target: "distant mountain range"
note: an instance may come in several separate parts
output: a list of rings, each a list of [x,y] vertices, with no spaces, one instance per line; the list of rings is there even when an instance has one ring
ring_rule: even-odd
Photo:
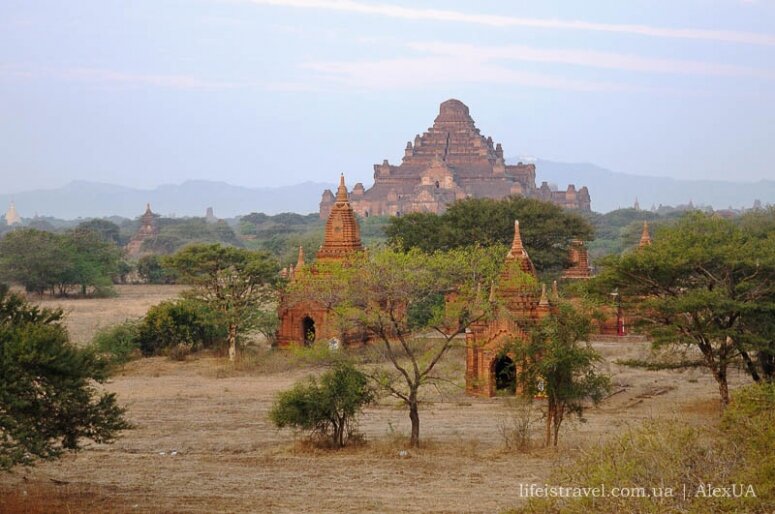
[[[0,194],[0,214],[4,211],[13,199],[22,218],[31,218],[35,214],[65,219],[117,216],[135,218],[144,212],[146,203],[150,203],[154,211],[169,216],[204,216],[207,207],[213,207],[216,217],[226,218],[257,212],[272,214],[283,212],[295,212],[305,214],[317,211],[323,189],[336,189],[335,183],[305,182],[297,185],[271,188],[251,188],[231,185],[223,182],[195,180],[176,185],[164,185],[148,190],[84,181],[75,181],[57,189],[37,190],[12,194]],[[695,206],[709,205],[716,209],[751,207],[757,198],[764,204],[775,204],[775,181],[765,180],[753,183],[700,180],[682,180],[665,177],[638,176],[615,172],[587,163],[563,163],[539,159],[535,161],[538,186],[543,181],[558,185],[560,189],[565,189],[569,183],[589,188],[592,201],[592,209],[598,212],[606,212],[622,207],[631,207],[637,197],[642,209],[648,209],[653,205],[679,205],[693,202]],[[522,159],[516,158],[508,160],[515,163]]]
[[[177,185],[163,185],[151,190],[146,190],[93,182],[75,181],[57,189],[31,191],[13,194],[0,194],[0,213],[4,212],[13,199],[21,218],[31,218],[36,214],[64,219],[117,216],[135,218],[145,211],[146,203],[150,203],[153,211],[168,216],[204,216],[208,207],[213,207],[215,217],[226,218],[257,212],[272,214],[283,212],[295,212],[305,214],[318,211],[320,199],[324,189],[337,187],[329,183],[307,182],[291,186],[271,188],[250,188],[232,185],[222,182],[193,180]]]
[[[585,185],[589,188],[593,211],[606,212],[619,208],[632,207],[637,198],[642,209],[650,209],[652,205],[685,205],[691,202],[696,206],[710,206],[717,210],[729,208],[752,207],[754,200],[758,199],[764,204],[775,204],[775,181],[763,180],[756,182],[743,182],[700,180],[690,180],[634,175],[616,172],[588,163],[563,163],[539,159],[535,161],[537,186],[543,181],[556,184],[563,191],[569,183],[575,184],[577,189]],[[515,158],[508,161],[516,163],[521,159]]]

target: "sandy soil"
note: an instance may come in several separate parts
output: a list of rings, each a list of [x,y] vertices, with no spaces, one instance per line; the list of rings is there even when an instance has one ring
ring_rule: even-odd
[[[266,374],[234,373],[223,359],[207,356],[176,363],[160,357],[132,362],[105,387],[117,394],[135,428],[110,446],[92,445],[80,453],[5,477],[5,488],[31,488],[43,484],[88,491],[92,498],[88,512],[493,512],[519,504],[518,483],[544,482],[559,459],[572,457],[579,448],[615,434],[624,426],[652,417],[674,417],[681,422],[704,423],[716,417],[717,391],[713,381],[702,372],[648,372],[615,365],[615,359],[642,357],[649,351],[646,343],[596,343],[614,383],[613,395],[588,412],[586,423],[564,427],[559,452],[540,449],[526,455],[505,449],[497,427],[509,410],[505,398],[481,399],[454,393],[422,406],[421,419],[425,447],[403,458],[398,454],[404,443],[396,434],[408,434],[408,416],[390,398],[367,410],[359,426],[369,441],[367,445],[338,452],[312,451],[293,441],[292,432],[273,429],[266,416],[275,394],[310,372],[300,371]],[[71,322],[119,319],[129,310],[120,301],[106,300],[122,310],[120,315],[98,302],[101,315],[71,318]],[[171,290],[155,291],[142,301],[153,304]],[[535,425],[535,439],[540,438],[542,426]],[[462,351],[448,357],[462,362]]]

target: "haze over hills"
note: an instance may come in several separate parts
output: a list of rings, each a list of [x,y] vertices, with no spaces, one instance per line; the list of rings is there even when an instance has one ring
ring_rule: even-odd
[[[691,202],[696,206],[707,205],[717,209],[752,207],[754,200],[758,199],[764,204],[775,204],[775,181],[741,182],[705,180],[684,180],[662,177],[634,175],[612,171],[590,163],[567,163],[539,159],[531,161],[536,163],[536,181],[539,187],[542,181],[556,184],[563,190],[570,182],[578,187],[588,186],[591,197],[591,206],[593,211],[606,212],[620,208],[632,207],[637,197],[642,209],[650,209],[652,205],[668,205],[677,206]],[[516,163],[521,160],[527,162],[527,158],[514,158],[507,161]]]
[[[29,218],[36,214],[64,219],[117,216],[133,218],[143,213],[146,203],[151,203],[153,210],[166,216],[203,216],[207,207],[213,207],[216,216],[225,218],[256,212],[271,214],[282,212],[295,212],[305,214],[318,211],[321,194],[324,189],[335,189],[335,184],[310,181],[295,185],[272,188],[250,188],[214,181],[191,180],[178,184],[168,184],[149,190],[85,181],[74,181],[60,188],[0,195],[0,213],[13,199],[22,218]],[[753,183],[700,180],[692,181],[661,177],[641,176],[615,172],[589,163],[565,163],[539,159],[536,162],[538,185],[543,181],[556,184],[563,188],[569,183],[589,188],[592,199],[592,210],[599,212],[607,212],[622,207],[631,207],[637,197],[643,210],[653,205],[674,205],[687,204],[691,200],[696,206],[709,205],[716,209],[751,207],[756,198],[764,204],[775,204],[775,181],[765,180]],[[508,162],[527,161],[515,157]]]
[[[317,212],[322,191],[327,188],[336,188],[334,184],[318,182],[305,182],[297,185],[271,188],[248,188],[215,181],[192,180],[177,184],[166,184],[150,190],[84,181],[74,181],[60,188],[0,195],[0,212],[4,212],[10,201],[14,201],[22,218],[30,218],[35,214],[65,219],[116,216],[135,218],[144,212],[146,203],[150,203],[153,211],[168,216],[204,216],[207,208],[212,206],[216,216],[224,218],[256,212],[271,214],[282,212],[293,212],[304,213]]]

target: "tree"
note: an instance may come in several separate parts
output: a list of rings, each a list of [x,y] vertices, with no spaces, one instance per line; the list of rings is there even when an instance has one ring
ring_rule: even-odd
[[[82,295],[86,295],[89,288],[94,288],[97,293],[112,292],[112,278],[119,270],[121,259],[121,251],[115,242],[104,239],[102,234],[92,228],[77,228],[66,236],[65,243],[69,251],[72,262],[72,275],[70,279],[72,283],[80,286]]]
[[[518,371],[517,378],[523,394],[530,398],[538,394],[545,394],[547,399],[546,432],[545,445],[557,445],[559,430],[567,414],[582,417],[586,401],[591,401],[597,405],[609,387],[609,379],[596,371],[595,367],[602,357],[587,343],[591,328],[591,318],[566,303],[560,303],[557,308],[530,330],[530,336],[527,344],[520,341],[514,343],[513,350],[521,367]]]
[[[342,361],[335,364],[333,369],[323,374],[318,382],[314,377],[303,383],[298,383],[291,389],[279,394],[269,414],[270,419],[279,428],[290,426],[310,431],[314,437],[327,437],[332,446],[340,448],[345,446],[354,431],[357,416],[363,408],[374,400],[374,393],[366,376],[349,363]]]
[[[120,235],[120,228],[117,224],[105,219],[92,219],[92,220],[81,222],[76,228],[77,231],[90,231],[95,232],[105,241],[112,242],[118,246],[122,246],[125,242]]]
[[[172,268],[176,270],[182,282],[191,284],[195,287],[188,295],[203,302],[222,315],[228,329],[229,359],[234,362],[236,356],[238,336],[253,327],[257,321],[257,311],[269,308],[276,296],[275,285],[279,278],[277,263],[268,254],[214,244],[195,244],[186,247],[163,261],[164,266]]]
[[[321,267],[318,272],[325,278],[309,281],[300,276],[293,282],[289,295],[317,301],[331,310],[341,321],[341,325],[368,335],[381,343],[377,346],[392,365],[394,373],[379,366],[368,374],[380,387],[403,402],[409,411],[411,423],[411,446],[418,447],[420,443],[419,393],[422,387],[438,381],[433,371],[452,346],[454,340],[474,322],[488,315],[490,307],[487,297],[489,285],[496,276],[504,250],[497,246],[489,249],[467,248],[429,254],[415,249],[404,252],[385,249],[356,257],[340,266]],[[434,336],[423,337],[430,331]]]
[[[653,337],[655,346],[659,348],[689,348],[699,351],[700,360],[683,361],[670,367],[704,366],[711,372],[718,385],[722,406],[729,404],[728,369],[732,365],[740,362],[754,381],[773,380],[772,359],[775,353],[775,237],[733,221],[699,213],[688,214],[674,225],[658,231],[651,246],[605,260],[603,272],[589,284],[591,292],[603,297],[618,289],[626,312],[637,320],[637,327]]]
[[[137,263],[137,273],[145,282],[152,284],[170,284],[174,283],[176,279],[175,274],[172,270],[167,269],[162,266],[162,259],[159,255],[153,254],[141,256]]]
[[[43,309],[28,304],[21,296],[8,293],[6,287],[0,290],[0,469],[6,470],[17,464],[31,464],[36,458],[45,459],[56,458],[67,450],[78,450],[84,438],[103,443],[112,441],[118,432],[129,427],[123,416],[125,411],[117,405],[115,395],[108,393],[100,393],[93,383],[102,383],[106,378],[107,363],[98,359],[94,353],[71,345],[63,322],[63,311]]]
[[[7,233],[0,242],[0,273],[4,281],[21,283],[27,291],[42,294],[47,292],[63,294],[67,292],[73,272],[72,267],[72,257],[66,244],[64,236],[35,229],[24,228]]]
[[[465,247],[473,245],[489,246],[497,243],[510,245],[513,235],[513,220],[520,220],[524,244],[529,249],[532,261],[538,271],[559,270],[568,265],[568,247],[572,239],[590,240],[594,237],[591,225],[579,215],[565,210],[551,203],[520,197],[510,197],[502,200],[472,198],[456,202],[441,215],[422,213],[414,213],[392,218],[385,230],[390,244],[402,250],[418,248],[426,252]]]
[[[4,280],[22,283],[27,291],[43,294],[46,290],[58,295],[67,295],[74,286],[80,286],[82,294],[86,294],[89,288],[93,288],[99,292],[109,290],[112,284],[112,277],[119,269],[120,251],[114,243],[103,240],[97,233],[89,229],[80,229],[64,234],[56,234],[35,229],[20,229],[7,234],[0,242],[0,273]]]

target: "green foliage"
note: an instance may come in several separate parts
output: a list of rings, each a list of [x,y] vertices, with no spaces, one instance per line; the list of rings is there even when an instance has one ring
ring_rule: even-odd
[[[0,273],[4,281],[17,282],[23,285],[28,292],[34,292],[42,294],[49,290],[53,293],[58,287],[66,289],[67,277],[70,271],[70,261],[63,236],[34,229],[19,229],[6,234],[0,242]]]
[[[595,239],[587,244],[590,257],[594,260],[612,254],[618,254],[637,246],[642,232],[643,222],[647,221],[652,232],[662,226],[676,221],[683,215],[685,211],[655,212],[627,208],[615,210],[605,214],[593,213],[583,213],[584,217],[593,225],[595,232]]]
[[[61,310],[40,309],[27,303],[22,297],[10,294],[4,288],[0,293],[0,470],[6,470],[18,464],[31,464],[36,459],[56,458],[65,451],[79,449],[82,439],[90,439],[97,442],[111,442],[118,431],[129,427],[123,417],[124,411],[118,406],[114,395],[100,392],[94,385],[106,379],[106,363],[89,350],[79,349],[69,343],[67,332],[62,322],[63,314]]]
[[[7,281],[17,282],[23,285],[28,291],[42,294],[47,291],[59,295],[67,295],[73,288],[78,287],[83,295],[91,292],[98,295],[109,295],[112,291],[112,279],[120,270],[121,256],[119,248],[112,242],[106,241],[96,232],[90,229],[82,228],[62,234],[55,234],[34,229],[21,229],[10,232],[0,240],[0,277]]]
[[[451,249],[475,245],[488,246],[495,244],[511,245],[514,233],[514,221],[519,220],[523,241],[538,271],[559,270],[568,264],[568,249],[571,239],[591,240],[593,236],[592,226],[579,215],[565,210],[551,203],[520,197],[510,197],[500,201],[478,198],[459,201],[451,205],[444,214],[412,213],[404,216],[391,218],[385,230],[390,244],[401,250],[416,248],[426,252]]]
[[[591,512],[609,513],[630,512],[686,512],[690,513],[725,512],[771,512],[775,507],[775,388],[771,385],[751,385],[736,392],[719,425],[699,428],[682,420],[652,420],[637,428],[628,430],[613,440],[585,449],[576,461],[559,466],[547,483],[574,488],[593,488],[605,485],[609,493],[614,486],[644,493],[625,497],[610,495],[594,497],[530,499],[526,506],[511,512],[556,512],[584,514]],[[721,487],[737,486],[738,497],[709,496],[699,491],[705,484]],[[747,494],[749,485],[754,487],[755,496]]]
[[[473,247],[427,253],[415,248],[404,252],[391,249],[379,249],[354,257],[345,264],[319,265],[317,270],[327,280],[310,280],[304,269],[288,287],[285,298],[289,302],[314,300],[332,310],[341,332],[341,337],[365,334],[381,342],[377,347],[393,367],[375,369],[369,376],[382,388],[402,401],[408,409],[412,427],[411,444],[419,447],[419,391],[424,386],[435,382],[434,368],[450,349],[455,337],[463,333],[473,322],[485,318],[492,310],[488,300],[489,286],[497,275],[506,250],[499,246],[485,248]],[[430,331],[439,336],[431,340],[421,337]]]
[[[218,313],[228,329],[229,355],[232,362],[236,356],[238,336],[254,327],[262,320],[259,313],[270,308],[276,297],[275,284],[279,281],[278,264],[266,253],[212,244],[194,244],[186,247],[174,255],[164,260],[162,265],[176,270],[181,282],[191,284],[194,288],[186,294],[208,306],[211,310]]]
[[[131,360],[138,355],[140,351],[138,336],[139,332],[139,322],[131,320],[125,322],[98,330],[92,340],[91,345],[95,352],[107,357],[111,364],[121,365]]]
[[[755,381],[775,379],[775,239],[769,231],[760,229],[770,218],[748,219],[743,223],[693,212],[673,225],[658,230],[652,246],[605,259],[603,272],[588,284],[590,291],[601,299],[618,289],[626,312],[636,319],[636,328],[649,334],[658,347],[682,346],[699,350],[707,367],[718,383],[722,403],[728,403],[727,377],[729,365],[740,363]]]
[[[118,246],[123,246],[127,242],[120,236],[120,228],[117,224],[105,219],[93,219],[88,221],[82,222],[77,226],[76,230],[83,231],[90,231],[98,234],[103,241],[112,242]]]
[[[319,382],[313,377],[307,381],[297,384],[291,389],[279,394],[269,414],[270,419],[278,428],[291,427],[308,431],[313,438],[325,439],[331,446],[339,448],[345,446],[353,434],[357,417],[364,407],[374,400],[374,392],[370,387],[366,376],[347,362],[339,362],[329,371],[320,376]]]
[[[171,254],[187,245],[195,243],[217,243],[239,247],[243,246],[230,226],[223,221],[209,223],[205,218],[195,217],[193,218],[161,218],[157,220],[159,232],[156,238],[145,241],[142,247],[144,251],[160,254]]]
[[[162,257],[155,254],[142,256],[138,261],[137,268],[138,275],[147,283],[154,284],[173,284],[176,280],[176,274],[173,270],[166,268],[162,265]]]
[[[566,415],[575,415],[582,419],[586,402],[599,403],[609,388],[609,378],[596,371],[596,365],[602,358],[587,342],[591,329],[591,317],[568,303],[559,303],[557,308],[530,330],[530,338],[527,344],[516,341],[513,350],[521,366],[518,372],[518,380],[522,387],[523,394],[530,398],[542,392],[547,398],[547,418],[546,445],[558,443],[558,434]]]
[[[189,299],[180,299],[163,302],[150,308],[136,329],[136,344],[145,356],[156,355],[167,352],[180,345],[187,347],[191,351],[196,351],[203,348],[209,348],[226,339],[226,325],[217,313],[206,304],[200,301]]]

